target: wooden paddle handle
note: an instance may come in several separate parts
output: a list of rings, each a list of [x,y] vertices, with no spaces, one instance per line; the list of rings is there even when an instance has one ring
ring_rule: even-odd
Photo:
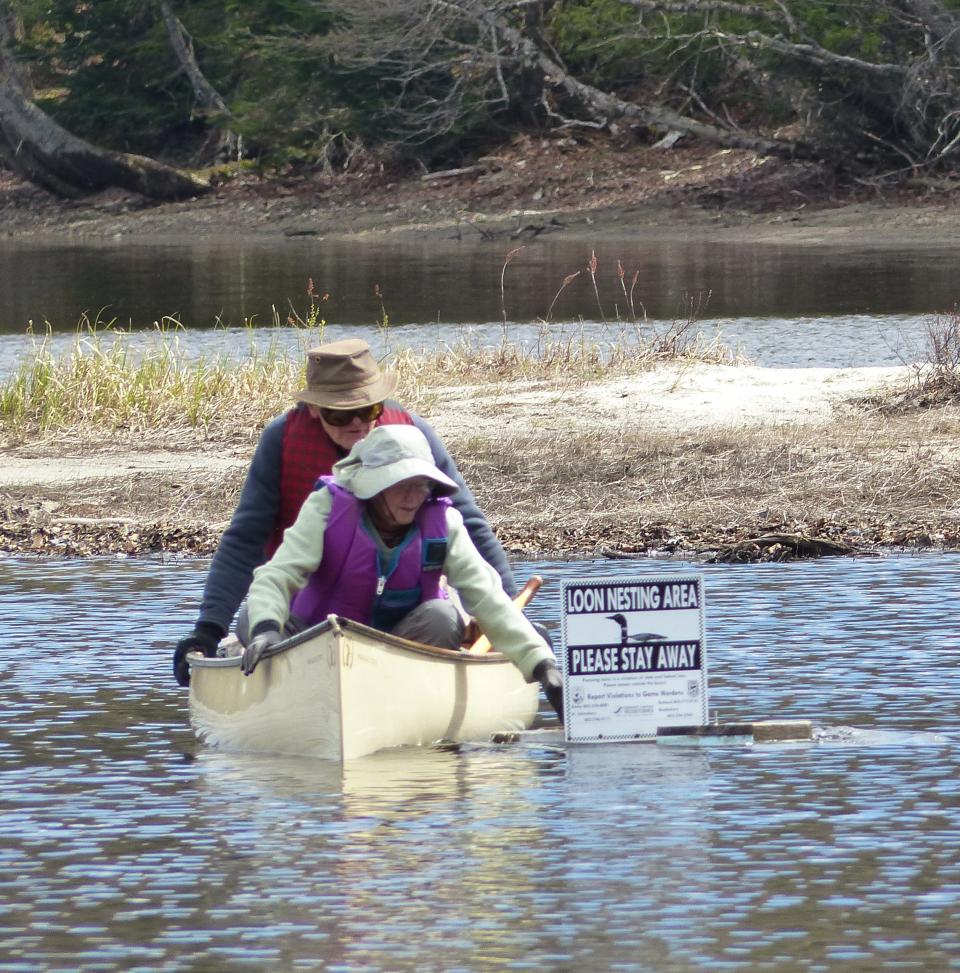
[[[541,587],[543,579],[538,575],[534,575],[527,582],[524,587],[512,601],[522,610],[531,600]],[[479,639],[468,648],[469,653],[480,654],[491,651],[493,647],[486,635],[481,635]]]

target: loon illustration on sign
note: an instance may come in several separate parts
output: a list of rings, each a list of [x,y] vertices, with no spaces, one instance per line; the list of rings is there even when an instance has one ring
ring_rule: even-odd
[[[581,579],[562,582],[562,623],[565,701],[565,738],[571,742],[603,742],[655,740],[658,727],[707,723],[708,697],[702,578],[698,573],[607,579]]]

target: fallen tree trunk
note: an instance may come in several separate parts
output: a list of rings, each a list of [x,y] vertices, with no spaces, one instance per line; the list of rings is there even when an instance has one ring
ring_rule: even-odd
[[[846,543],[826,538],[795,534],[770,533],[760,536],[746,539],[724,546],[712,557],[708,559],[708,563],[740,563],[762,561],[781,561],[797,558],[813,558],[829,556],[850,556],[858,553],[857,549]]]
[[[68,132],[4,80],[0,82],[0,153],[9,168],[18,175],[61,196],[73,198],[98,192],[111,187],[124,188],[158,200],[180,199],[202,194],[210,188],[209,184],[194,175],[145,157],[98,148]]]
[[[572,76],[559,62],[551,57],[532,39],[498,17],[497,25],[503,37],[532,64],[536,65],[545,77],[548,83],[560,88],[577,101],[596,119],[606,124],[622,120],[629,124],[643,125],[661,134],[678,132],[721,145],[750,150],[762,155],[811,159],[817,157],[814,149],[805,143],[784,141],[711,125],[681,114],[662,104],[639,104],[626,101],[611,93],[585,83]]]

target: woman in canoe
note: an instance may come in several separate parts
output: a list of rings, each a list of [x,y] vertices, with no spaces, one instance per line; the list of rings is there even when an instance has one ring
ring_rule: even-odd
[[[518,667],[528,682],[539,681],[552,705],[562,719],[562,683],[552,651],[504,591],[497,572],[480,556],[449,497],[458,485],[436,467],[426,437],[413,425],[388,425],[375,428],[333,467],[333,476],[321,478],[270,561],[257,569],[248,596],[250,639],[242,655],[243,673],[252,673],[266,650],[290,633],[337,614],[405,638],[453,649],[459,648],[464,634],[464,620],[439,583],[444,573],[493,645]]]

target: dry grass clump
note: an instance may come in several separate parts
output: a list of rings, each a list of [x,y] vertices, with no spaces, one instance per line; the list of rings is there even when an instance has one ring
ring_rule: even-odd
[[[90,329],[80,331],[72,349],[62,355],[53,354],[46,339],[40,341],[33,362],[25,362],[0,390],[0,421],[8,432],[39,431],[91,426],[102,429],[139,431],[155,429],[170,430],[189,428],[204,430],[218,422],[235,426],[258,426],[282,407],[287,389],[297,380],[302,366],[271,350],[265,353],[253,349],[241,360],[201,357],[188,360],[180,348],[177,333],[160,327],[159,340],[146,350],[132,351],[128,332]]]
[[[477,337],[466,335],[453,344],[430,350],[396,349],[390,363],[399,373],[403,400],[408,406],[429,413],[437,403],[438,389],[447,400],[453,387],[499,388],[509,400],[518,388],[528,392],[534,386],[556,390],[558,395],[591,382],[647,371],[666,362],[734,364],[742,359],[717,336],[706,338],[692,320],[672,323],[661,330],[624,324],[605,341],[588,340],[583,328],[542,324],[533,343],[512,342],[505,334],[497,345],[484,345]]]
[[[0,389],[0,432],[11,436],[85,427],[98,430],[159,431],[168,436],[177,430],[195,430],[202,435],[231,438],[242,432],[251,433],[289,405],[294,391],[302,385],[306,345],[315,339],[306,333],[296,353],[272,347],[262,352],[252,345],[245,357],[186,357],[179,343],[180,324],[167,318],[148,347],[132,351],[129,331],[82,327],[71,350],[55,355],[46,339],[39,340],[34,361],[25,363]],[[734,355],[718,341],[707,342],[685,321],[658,333],[627,328],[603,346],[586,341],[582,331],[565,334],[544,325],[539,340],[530,348],[504,338],[493,348],[469,338],[436,350],[395,349],[386,363],[400,373],[403,400],[414,408],[429,400],[432,386],[454,382],[526,381],[535,378],[566,382],[649,367],[668,358],[730,362]]]
[[[960,310],[955,308],[951,313],[938,316],[927,323],[926,330],[928,364],[918,372],[918,380],[928,394],[939,396],[939,401],[954,401],[960,399]]]
[[[953,403],[960,402],[960,308],[954,308],[951,312],[935,316],[925,323],[925,346],[921,359],[912,364],[913,374],[909,384],[904,388],[865,399],[862,404],[872,407],[891,415]]]
[[[639,428],[566,433],[561,444],[552,436],[523,434],[493,438],[474,436],[451,445],[467,480],[498,522],[509,523],[531,518],[562,527],[579,528],[602,520],[622,525],[644,522],[718,526],[753,522],[841,522],[933,520],[960,515],[960,451],[957,447],[960,415],[944,421],[934,436],[922,415],[892,419],[876,415],[847,418],[827,428],[793,425],[679,434]]]
[[[673,322],[659,330],[655,326],[622,325],[606,341],[589,340],[582,327],[551,325],[541,321],[536,341],[526,344],[513,341],[505,334],[497,345],[485,345],[475,336],[465,335],[452,344],[429,350],[397,349],[393,356],[393,365],[400,373],[405,397],[428,397],[430,387],[440,385],[543,381],[565,384],[571,381],[586,381],[649,368],[667,361],[691,361],[730,364],[738,360],[737,354],[718,337],[705,338],[692,318]]]

